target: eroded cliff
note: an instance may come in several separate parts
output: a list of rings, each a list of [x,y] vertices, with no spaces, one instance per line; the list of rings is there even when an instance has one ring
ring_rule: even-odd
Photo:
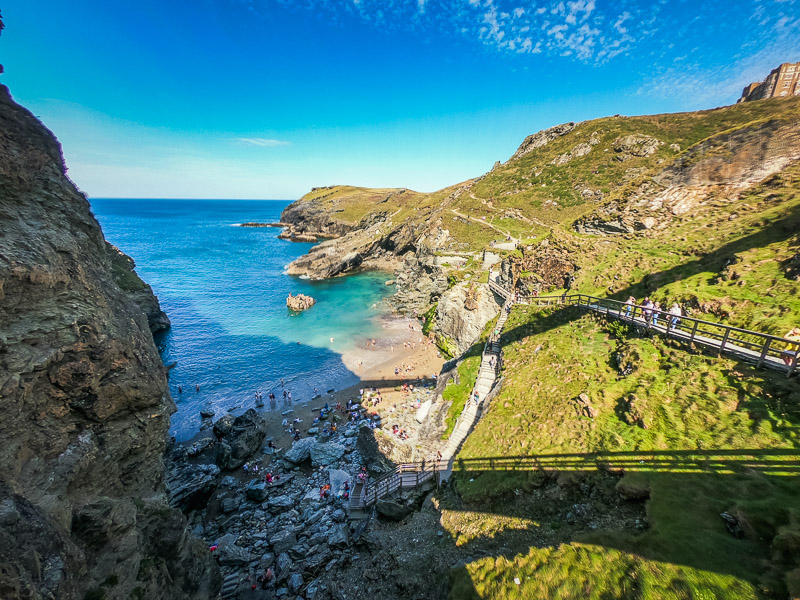
[[[11,600],[19,598],[214,598],[219,588],[219,574],[202,544],[189,535],[183,515],[166,504],[163,459],[170,414],[174,409],[152,333],[169,325],[150,290],[136,275],[131,261],[106,242],[85,198],[68,179],[57,139],[30,113],[13,102],[6,88],[0,85],[0,397],[0,499],[0,597]]]

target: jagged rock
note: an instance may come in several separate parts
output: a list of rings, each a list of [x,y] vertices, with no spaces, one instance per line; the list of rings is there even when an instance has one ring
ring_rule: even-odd
[[[408,445],[404,444],[395,436],[385,433],[379,429],[373,430],[368,427],[364,427],[359,430],[356,445],[364,463],[368,465],[371,470],[377,472],[386,472],[391,469],[397,464],[412,462],[412,450]]]
[[[313,466],[327,466],[336,462],[341,459],[345,452],[344,446],[334,443],[316,443],[310,447],[310,457]]]
[[[375,505],[377,513],[381,516],[389,520],[396,521],[400,521],[410,514],[412,510],[410,507],[402,505],[392,500],[380,499]]]
[[[220,469],[215,465],[210,465],[183,463],[171,464],[167,475],[166,482],[170,497],[170,505],[185,512],[199,509],[204,507],[219,484],[221,475]]]
[[[453,341],[457,348],[457,354],[463,353],[477,340],[487,323],[497,315],[500,309],[500,305],[487,284],[459,284],[442,294],[439,300],[437,309],[435,330],[436,334]],[[467,303],[470,287],[474,290],[473,309],[467,308]]]
[[[315,298],[301,294],[294,296],[290,293],[286,301],[287,307],[292,310],[299,312],[306,310],[312,307],[316,302]]]
[[[328,476],[332,494],[335,495],[340,491],[344,489],[344,484],[351,481],[351,475],[345,471],[337,469],[329,469]]]
[[[224,470],[230,470],[240,467],[254,453],[260,448],[266,435],[266,421],[253,409],[249,409],[242,415],[236,418],[228,425],[228,420],[224,417],[215,424],[214,428],[223,438],[219,445],[216,460],[217,464]]]
[[[288,450],[284,456],[286,460],[292,463],[297,464],[309,459],[312,447],[316,444],[316,440],[313,438],[304,438],[293,443],[292,447]]]
[[[250,482],[245,491],[247,499],[257,502],[262,502],[267,498],[268,492],[268,485],[266,482],[256,479],[255,479]]]
[[[343,548],[347,547],[349,540],[349,527],[346,523],[342,523],[332,527],[327,539],[328,546],[332,548]]]
[[[273,534],[270,538],[270,544],[274,553],[279,555],[287,551],[294,546],[297,542],[296,536],[292,529],[285,529]]]
[[[237,496],[233,497],[228,497],[223,499],[221,503],[221,511],[225,514],[229,514],[236,511],[240,507],[241,503],[241,498]]]
[[[194,600],[217,596],[221,580],[210,553],[192,538],[184,516],[164,500],[164,457],[170,418],[175,406],[169,394],[165,370],[151,333],[168,326],[150,287],[136,275],[133,261],[107,242],[85,196],[69,181],[58,140],[28,111],[13,102],[5,85],[0,88],[0,194],[3,213],[0,240],[0,381],[2,445],[0,449],[0,500],[13,500],[5,515],[0,553],[0,596],[4,597],[79,599],[115,575],[114,598],[128,598],[136,587],[170,597]],[[115,535],[95,537],[90,531],[115,527],[105,519],[125,513]],[[87,539],[70,523],[79,513],[83,515]],[[154,569],[139,573],[139,565],[146,556],[153,558]]]
[[[291,497],[283,495],[272,498],[268,500],[268,507],[271,513],[276,513],[286,511],[294,505],[294,501]]]
[[[620,136],[613,141],[612,146],[619,159],[623,160],[634,157],[645,157],[653,154],[663,142],[651,136],[640,134],[628,134],[630,135]]]
[[[215,412],[213,410],[207,409],[201,409],[199,415],[200,413],[201,418],[212,418],[215,416]]]
[[[570,150],[569,152],[559,155],[551,161],[551,164],[558,166],[566,164],[575,158],[584,156],[590,152],[592,148],[592,145],[588,143],[580,143]]]
[[[559,137],[566,135],[574,129],[576,124],[573,121],[546,129],[538,132],[525,138],[525,139],[513,155],[510,160],[519,158],[538,148],[540,148]]]
[[[236,537],[234,534],[227,534],[218,541],[216,552],[219,564],[223,566],[243,566],[248,564],[250,560],[250,553],[248,549],[235,545]]]
[[[287,585],[291,593],[297,593],[302,587],[304,583],[303,576],[298,573],[293,573],[289,576]]]
[[[293,564],[288,554],[284,552],[279,555],[276,561],[275,572],[276,582],[280,583],[286,580],[289,576]]]

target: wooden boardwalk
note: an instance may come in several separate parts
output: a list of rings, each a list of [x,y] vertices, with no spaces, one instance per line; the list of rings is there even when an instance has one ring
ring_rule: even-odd
[[[638,305],[628,305],[620,301],[600,298],[582,294],[530,297],[520,303],[542,306],[576,306],[624,322],[648,329],[657,334],[683,342],[711,349],[719,355],[726,355],[767,368],[785,372],[788,377],[798,371],[798,354],[788,355],[793,361],[788,366],[784,361],[788,342],[780,337],[685,316],[675,317],[664,311],[654,311]]]

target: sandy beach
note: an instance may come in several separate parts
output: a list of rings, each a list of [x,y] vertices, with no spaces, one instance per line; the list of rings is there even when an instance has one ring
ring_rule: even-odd
[[[365,339],[353,349],[343,353],[342,360],[350,370],[360,377],[359,383],[344,389],[322,394],[309,401],[298,402],[290,404],[279,397],[275,408],[262,413],[268,424],[268,435],[279,448],[291,447],[292,437],[281,423],[285,420],[301,419],[297,425],[303,437],[307,437],[307,430],[312,426],[320,408],[327,404],[333,408],[338,403],[345,407],[349,399],[358,399],[361,388],[376,391],[383,399],[376,407],[369,407],[370,412],[376,412],[384,417],[392,412],[397,413],[415,410],[408,401],[401,388],[404,383],[418,385],[423,382],[433,382],[440,371],[445,359],[433,343],[422,335],[419,320],[390,316],[381,317],[382,335],[374,339]],[[384,419],[384,423],[391,426],[391,422]],[[340,413],[345,419],[346,413]]]

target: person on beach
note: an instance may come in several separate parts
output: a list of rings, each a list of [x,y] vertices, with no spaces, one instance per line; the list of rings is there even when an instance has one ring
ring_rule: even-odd
[[[781,355],[783,361],[787,366],[791,366],[800,349],[800,327],[795,327],[784,335],[784,339],[789,341],[786,348]]]

